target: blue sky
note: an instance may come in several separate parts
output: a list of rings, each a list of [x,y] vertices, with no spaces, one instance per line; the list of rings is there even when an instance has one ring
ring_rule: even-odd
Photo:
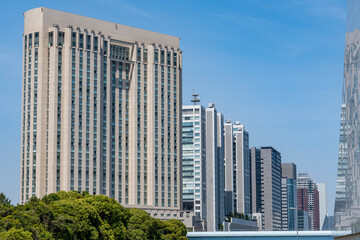
[[[345,32],[346,0],[289,0],[193,1],[189,0],[177,1],[150,1],[146,0],[130,1],[107,0],[49,1],[23,1],[7,1],[2,4],[0,19],[1,31],[0,46],[0,70],[1,74],[0,103],[0,190],[17,203],[19,199],[21,96],[21,84],[23,13],[32,8],[43,6],[140,28],[177,36],[181,38],[180,46],[183,51],[183,103],[188,104],[194,88],[200,95],[202,103],[215,102],[218,110],[224,113],[226,119],[241,121],[250,133],[250,146],[272,146],[282,153],[282,162],[295,162],[299,170],[309,172],[316,181],[328,183],[329,213],[332,215],[336,180],[342,83],[343,79],[343,59]]]

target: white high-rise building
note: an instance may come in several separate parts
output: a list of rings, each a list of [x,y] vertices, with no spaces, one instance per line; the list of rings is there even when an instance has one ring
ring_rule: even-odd
[[[324,224],[324,221],[328,213],[327,204],[327,192],[326,183],[317,183],[319,195],[319,214],[320,224],[320,228],[321,230]]]
[[[218,129],[219,127],[223,127],[223,123],[218,123],[218,120],[222,121],[222,116],[217,113],[214,103],[210,103],[208,108],[206,108],[205,112],[206,120],[206,200],[207,216],[206,221],[207,227],[207,231],[214,231],[218,230],[220,225],[224,219],[224,178],[224,159],[219,157],[222,155],[218,152],[221,151],[221,146],[218,142],[218,140],[223,138],[217,135],[223,131]]]
[[[231,120],[227,120],[224,124],[224,132],[225,170],[225,214],[229,214],[231,212],[235,212],[242,213],[246,215],[252,213],[251,202],[251,167],[249,143],[249,135],[244,126],[239,122],[231,123]]]
[[[205,130],[206,126],[205,117],[205,108],[200,105],[188,105],[182,107],[182,149],[183,159],[182,163],[183,165],[183,201],[184,210],[189,210],[194,211],[194,215],[198,216],[205,221],[206,217],[206,145]]]
[[[169,210],[168,214],[174,217],[182,205],[181,121],[182,87],[182,60],[178,37],[153,32],[46,8],[35,8],[24,13],[22,100],[21,153],[21,173],[20,202],[24,203],[33,196],[41,197],[47,194],[63,190],[87,191],[91,194],[103,194],[114,198],[126,207],[137,207],[149,210]]]

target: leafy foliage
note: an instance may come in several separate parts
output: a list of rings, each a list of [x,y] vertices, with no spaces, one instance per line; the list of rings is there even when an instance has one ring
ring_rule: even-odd
[[[9,201],[5,196],[0,194],[0,239],[94,239],[119,239],[123,240],[132,239],[152,239],[175,240],[175,239],[186,240],[186,228],[184,224],[177,220],[173,219],[166,221],[155,219],[148,215],[145,211],[136,208],[130,209],[123,208],[116,200],[103,195],[90,195],[86,192],[80,193],[74,191],[66,192],[61,192],[50,194],[40,199],[33,197],[25,205],[12,206]]]

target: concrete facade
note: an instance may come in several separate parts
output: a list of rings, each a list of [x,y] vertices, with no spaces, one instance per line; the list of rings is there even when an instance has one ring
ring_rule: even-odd
[[[327,215],[328,215],[327,200],[327,192],[326,183],[317,183],[319,195],[319,212],[320,230],[324,224],[324,221]]]
[[[179,48],[179,38],[46,8],[35,8],[24,13],[24,40],[22,105],[21,150],[21,175],[20,202],[24,203],[33,196],[41,197],[47,194],[63,190],[87,191],[91,194],[103,194],[114,198],[126,207],[137,207],[147,209],[158,209],[170,211],[179,210],[182,205],[181,122],[182,88],[182,53]]]
[[[281,156],[278,151],[271,147],[262,147],[258,149],[254,147],[251,150],[251,159],[252,181],[252,213],[263,213],[263,229],[271,231],[277,230],[281,230],[281,209],[282,205],[281,196]]]
[[[224,125],[225,147],[224,145],[225,155],[225,169],[226,173],[225,180],[225,200],[226,204],[225,209],[225,213],[234,212],[243,213],[247,215],[252,213],[251,202],[251,168],[249,142],[249,135],[244,126],[239,122],[231,123],[231,120],[227,120]]]
[[[206,108],[206,119],[206,193],[207,215],[206,226],[207,224],[207,231],[216,231],[219,229],[219,225],[223,222],[224,218],[223,212],[224,206],[224,188],[220,188],[221,184],[221,178],[225,174],[220,172],[224,169],[220,167],[221,164],[224,165],[224,159],[219,159],[218,148],[218,127],[223,125],[217,123],[218,119],[218,114],[214,104],[209,102],[209,106],[210,107]]]

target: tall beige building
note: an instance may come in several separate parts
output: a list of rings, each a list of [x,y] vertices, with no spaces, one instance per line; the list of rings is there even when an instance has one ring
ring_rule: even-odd
[[[178,210],[182,204],[181,187],[181,138],[182,54],[179,48],[179,38],[104,21],[45,8],[35,8],[24,13],[23,58],[21,167],[20,203],[24,203],[32,196],[42,197],[46,194],[64,190],[87,191],[91,194],[103,194],[114,198],[127,207],[135,206],[145,209]]]

